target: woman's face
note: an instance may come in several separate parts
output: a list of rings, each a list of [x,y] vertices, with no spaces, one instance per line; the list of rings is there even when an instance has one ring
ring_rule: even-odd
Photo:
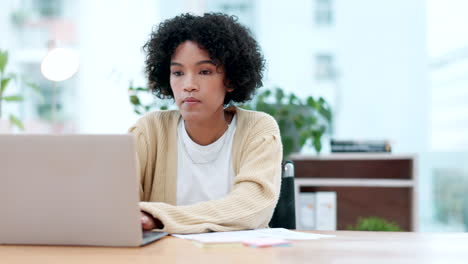
[[[224,84],[225,73],[223,67],[218,67],[210,57],[207,51],[200,48],[197,43],[190,41],[186,41],[179,45],[176,49],[171,59],[170,68],[170,83],[174,96],[175,101],[185,121],[207,121],[220,114],[223,114],[223,103],[227,89]]]

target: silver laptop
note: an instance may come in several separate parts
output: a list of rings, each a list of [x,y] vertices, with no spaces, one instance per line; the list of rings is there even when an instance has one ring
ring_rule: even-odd
[[[0,244],[82,245],[99,246],[143,246],[168,234],[160,232],[142,232],[140,220],[138,184],[134,142],[131,135],[0,135]]]

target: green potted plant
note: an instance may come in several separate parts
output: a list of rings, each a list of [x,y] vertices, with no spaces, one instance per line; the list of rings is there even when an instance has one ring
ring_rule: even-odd
[[[11,127],[16,127],[21,130],[24,130],[24,126],[21,120],[16,116],[10,113],[7,120],[3,120],[3,107],[5,103],[18,103],[23,101],[23,96],[18,94],[10,94],[8,88],[11,81],[15,80],[19,77],[15,74],[6,72],[6,67],[8,63],[9,56],[7,51],[0,50],[0,131],[10,131]],[[26,82],[26,85],[31,88],[37,92],[38,88],[35,84]]]
[[[396,222],[391,222],[379,217],[368,217],[364,218],[360,217],[357,222],[356,225],[350,225],[346,228],[349,230],[358,231],[394,231],[392,232],[399,231],[403,231],[400,226],[395,223]]]
[[[23,100],[23,97],[21,95],[13,94],[7,94],[7,89],[10,82],[16,78],[16,75],[12,73],[6,73],[6,68],[8,61],[8,52],[6,51],[0,50],[0,121],[2,121],[3,115],[2,110],[4,103],[13,102],[18,102]],[[4,130],[9,130],[10,124],[17,127],[23,131],[24,127],[22,123],[15,115],[11,114],[9,116],[9,121],[5,122],[5,121],[2,122],[2,126]]]
[[[320,153],[322,149],[322,138],[326,133],[331,131],[332,113],[330,106],[323,97],[315,98],[311,96],[301,99],[293,93],[285,93],[280,87],[270,90],[264,90],[259,93],[255,97],[250,103],[243,105],[244,108],[268,113],[275,118],[278,123],[280,129],[283,146],[283,156],[286,160],[291,153],[300,151],[307,143],[311,144],[317,153]]]
[[[148,96],[150,93],[147,87],[140,87],[134,86],[132,82],[130,82],[128,90],[129,94],[129,100],[133,107],[134,112],[139,115],[141,115],[149,111],[154,110],[168,110],[168,105],[167,101],[163,100],[157,99],[152,96],[146,100],[143,99],[143,97]]]
[[[283,156],[285,160],[292,152],[299,152],[306,143],[312,144],[317,153],[320,153],[322,146],[322,139],[323,135],[331,130],[332,113],[329,105],[322,97],[316,98],[309,96],[303,101],[293,93],[285,94],[281,88],[276,88],[272,90],[266,89],[257,94],[251,102],[240,106],[241,107],[247,109],[266,112],[274,117],[278,123],[280,128],[283,146]],[[142,97],[148,94],[148,89],[143,87],[136,87],[130,82],[129,91],[129,99],[134,109],[134,113],[142,114],[151,110],[158,109],[164,110],[169,108],[167,102],[163,100],[154,100],[154,98],[145,103]]]

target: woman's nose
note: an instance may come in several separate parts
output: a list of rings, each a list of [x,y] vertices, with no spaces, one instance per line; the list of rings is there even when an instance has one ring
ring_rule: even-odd
[[[188,75],[184,83],[184,91],[190,92],[198,90],[199,88],[198,84],[195,78],[189,75]]]

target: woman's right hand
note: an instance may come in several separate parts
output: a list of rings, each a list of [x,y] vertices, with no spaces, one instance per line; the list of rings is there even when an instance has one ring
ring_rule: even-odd
[[[150,215],[145,212],[141,211],[141,219],[142,229],[145,230],[151,230],[156,228],[156,222],[154,218]]]

